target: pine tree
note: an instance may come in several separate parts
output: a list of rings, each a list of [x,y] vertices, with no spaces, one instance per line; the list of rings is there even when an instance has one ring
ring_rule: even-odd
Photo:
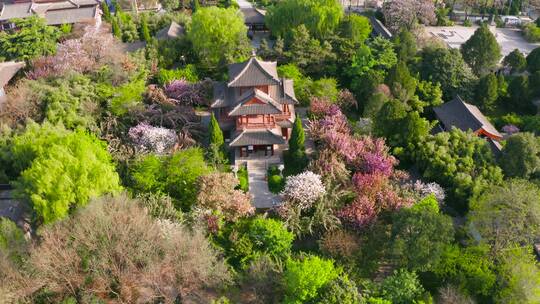
[[[150,43],[152,39],[149,31],[148,26],[147,19],[145,14],[142,14],[141,17],[141,27],[140,32],[141,30],[141,36],[146,43]]]
[[[103,1],[101,5],[103,13],[103,17],[107,22],[111,22],[111,15],[109,6],[107,2],[105,1]]]
[[[223,133],[214,114],[212,113],[210,121],[209,130],[209,141],[210,145],[215,145],[221,149],[224,150],[224,138]]]
[[[391,89],[393,95],[400,100],[404,102],[408,102],[412,98],[414,94],[416,89],[417,83],[416,79],[411,75],[409,70],[405,62],[401,60],[389,71],[386,82]]]
[[[112,32],[115,37],[120,38],[121,38],[121,31],[118,22],[118,18],[113,18],[112,21]]]
[[[481,107],[485,111],[491,111],[494,109],[495,103],[498,98],[498,80],[495,74],[491,73],[481,78],[476,88],[475,97],[475,103]]]
[[[470,39],[461,46],[461,52],[465,61],[467,62],[475,74],[480,75],[485,74],[496,67],[501,57],[501,48],[494,36],[486,25],[483,25],[478,28]]]
[[[292,155],[299,156],[303,156],[305,149],[305,135],[301,120],[298,116],[297,116],[295,120],[289,141],[289,153]]]

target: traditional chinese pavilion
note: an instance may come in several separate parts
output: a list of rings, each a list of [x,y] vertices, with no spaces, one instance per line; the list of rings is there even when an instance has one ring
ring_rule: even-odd
[[[248,157],[253,154],[271,156],[279,145],[285,145],[290,135],[295,115],[294,105],[297,101],[294,92],[292,80],[280,78],[277,73],[277,63],[261,61],[253,55],[248,61],[229,65],[228,72],[228,82],[215,83],[214,92],[214,101],[211,105],[212,110],[225,134],[230,139],[229,146],[233,149],[237,149],[240,157]]]

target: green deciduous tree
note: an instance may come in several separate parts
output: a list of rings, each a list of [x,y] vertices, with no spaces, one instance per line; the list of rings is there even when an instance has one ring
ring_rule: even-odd
[[[505,181],[505,184],[500,186],[492,186],[489,192],[485,193],[479,200],[472,205],[469,220],[471,224],[481,237],[482,241],[492,246],[492,253],[499,255],[507,248],[514,246],[527,246],[531,244],[540,232],[540,189],[536,185],[523,180],[516,180]]]
[[[450,283],[458,287],[469,294],[488,296],[492,294],[496,281],[495,265],[490,255],[488,246],[474,246],[462,248],[455,245],[451,245],[446,247],[441,256],[437,265],[432,270],[441,281],[446,283]]]
[[[423,176],[438,183],[447,188],[448,192],[447,203],[461,210],[466,210],[469,199],[477,196],[491,184],[499,184],[502,180],[502,173],[500,168],[496,166],[494,158],[486,141],[471,132],[465,132],[454,128],[450,131],[427,136],[423,142],[417,146],[414,154]]]
[[[323,0],[319,1],[311,0],[286,0],[279,2],[268,10],[265,19],[266,23],[274,35],[283,37],[288,41],[291,37],[291,30],[296,28],[300,25],[305,25],[311,35],[319,39],[329,37],[338,26],[343,15],[343,9],[340,3],[336,0]]]
[[[470,68],[465,62],[460,52],[456,49],[438,48],[429,47],[422,50],[421,54],[422,58],[419,64],[418,69],[423,80],[431,81],[435,83],[439,83],[443,92],[444,99],[451,99],[456,94],[466,97],[471,95],[471,85],[474,81],[475,77]]]
[[[13,19],[9,21],[14,23],[17,30],[6,31],[0,32],[0,59],[8,60],[30,60],[42,56],[55,54],[57,41],[60,36],[60,31],[54,27],[46,25],[45,19],[36,16],[32,16],[24,19]]]
[[[352,281],[345,275],[343,275],[330,282],[320,290],[319,295],[313,303],[326,304],[360,304],[361,299],[356,284]]]
[[[388,73],[387,77],[386,82],[389,86],[394,97],[404,102],[408,102],[414,95],[416,89],[417,81],[410,73],[408,67],[404,61],[399,61]]]
[[[500,283],[495,294],[495,299],[497,303],[516,303],[531,304],[540,302],[540,267],[537,262],[535,256],[530,253],[530,251],[522,248],[517,248],[507,252],[502,259],[502,262],[499,268]]]
[[[289,255],[294,237],[293,233],[287,230],[283,222],[275,219],[270,219],[259,216],[255,218],[242,220],[232,225],[225,228],[217,237],[217,241],[225,250],[231,264],[235,266],[243,267],[248,266],[250,262],[263,255],[268,255],[276,259],[286,259]]]
[[[285,298],[283,303],[292,304],[299,304],[304,303],[317,297],[319,291],[327,284],[339,276],[340,271],[335,268],[333,261],[323,259],[317,256],[306,256],[300,260],[295,260],[289,259],[286,263],[286,269],[283,275],[283,281]]]
[[[250,47],[247,35],[247,28],[244,24],[244,20],[240,12],[233,8],[224,9],[215,7],[200,8],[193,14],[191,25],[188,31],[188,36],[193,44],[193,48],[200,60],[206,67],[211,68],[222,67],[226,64],[239,61],[245,59],[249,54]]]
[[[540,143],[533,133],[519,133],[513,135],[508,138],[504,147],[503,146],[502,154],[499,161],[501,167],[506,175],[510,177],[515,177],[528,178],[533,174],[540,170]]]
[[[527,63],[527,68],[529,72],[533,73],[540,70],[540,47],[537,47],[527,55],[526,59]]]
[[[508,86],[508,102],[507,107],[515,111],[520,112],[524,114],[530,114],[534,113],[535,108],[530,99],[530,94],[529,79],[527,75],[518,75],[512,79]]]
[[[497,64],[502,55],[501,54],[501,49],[495,37],[486,25],[483,25],[478,28],[470,39],[461,46],[461,51],[465,60],[477,75],[482,75],[492,70]]]
[[[476,87],[474,100],[477,105],[483,110],[488,112],[494,110],[495,106],[495,102],[497,101],[499,92],[498,87],[498,82],[497,77],[494,73],[490,73],[481,78]]]
[[[170,156],[161,157],[154,155],[149,155],[142,158],[133,165],[130,173],[132,181],[132,188],[137,192],[142,193],[146,192],[165,193],[171,196],[175,201],[175,207],[188,211],[196,201],[197,193],[197,189],[196,185],[200,176],[210,173],[213,170],[207,166],[204,160],[204,155],[202,149],[198,148],[190,148],[177,152]]]
[[[390,303],[397,304],[402,304],[415,303],[415,300],[419,300],[424,291],[416,273],[414,272],[410,272],[404,269],[394,271],[392,275],[386,278],[381,284],[379,294],[382,298],[390,301]],[[387,302],[372,302],[377,303],[385,304]]]
[[[524,71],[527,66],[527,62],[525,56],[518,50],[520,49],[516,49],[504,57],[503,61],[503,65],[510,68],[512,73],[519,72],[517,73]]]
[[[25,132],[14,137],[11,144],[11,151],[15,171],[20,171],[20,176],[15,183],[16,194],[31,201],[34,211],[43,222],[48,223],[65,217],[71,209],[86,204],[90,198],[99,196],[105,193],[114,192],[120,189],[119,180],[110,156],[106,149],[106,144],[95,137],[82,131],[71,132],[60,126],[54,126],[47,123],[40,125],[33,123],[28,125]]]
[[[370,35],[372,30],[370,22],[368,18],[366,17],[354,14],[348,14],[343,20],[340,26],[340,34],[349,39],[355,44],[362,44]]]
[[[416,56],[417,50],[416,40],[413,34],[409,31],[403,29],[394,39],[394,43],[398,57],[401,61],[402,60],[406,62],[412,59]]]
[[[322,42],[317,39],[311,37],[305,25],[303,24],[291,30],[291,37],[288,49],[284,54],[288,59],[291,62],[295,64],[302,69],[308,74],[313,75],[321,75],[328,67],[328,61],[335,58],[332,52],[332,46],[326,41]]]
[[[392,230],[392,237],[394,252],[396,255],[396,261],[401,265],[411,270],[427,271],[437,264],[444,249],[453,239],[453,228],[451,218],[445,215],[439,213],[438,207],[435,200],[435,205],[429,204],[432,200],[430,196],[411,208],[406,208],[402,209],[394,215]]]

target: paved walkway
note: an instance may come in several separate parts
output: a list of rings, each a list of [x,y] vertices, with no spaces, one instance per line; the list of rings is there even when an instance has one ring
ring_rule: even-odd
[[[267,168],[268,164],[263,160],[251,160],[247,162],[248,170],[249,187],[249,191],[252,196],[252,200],[253,204],[257,209],[262,208],[271,208],[281,203],[281,198],[277,195],[273,194],[268,188],[268,184],[266,178]]]
[[[247,0],[237,0],[237,2],[240,8],[251,8],[253,7],[252,3]]]

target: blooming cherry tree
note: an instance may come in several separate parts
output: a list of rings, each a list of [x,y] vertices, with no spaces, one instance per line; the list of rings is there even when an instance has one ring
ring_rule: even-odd
[[[177,136],[174,130],[158,127],[154,127],[144,122],[143,122],[132,128],[131,127],[128,133],[129,137],[133,142],[138,150],[142,152],[153,152],[161,154],[166,152],[174,146],[177,141]]]
[[[285,186],[281,194],[285,199],[285,200],[296,203],[303,209],[311,207],[314,202],[325,194],[326,192],[325,188],[321,180],[321,176],[310,171],[307,171],[287,178]]]
[[[251,196],[240,190],[235,189],[238,184],[237,178],[231,173],[224,173],[217,172],[200,177],[199,193],[197,199],[197,206],[202,209],[212,211],[224,216],[225,219],[231,221],[235,221],[242,217],[253,214],[255,210],[251,203]]]

